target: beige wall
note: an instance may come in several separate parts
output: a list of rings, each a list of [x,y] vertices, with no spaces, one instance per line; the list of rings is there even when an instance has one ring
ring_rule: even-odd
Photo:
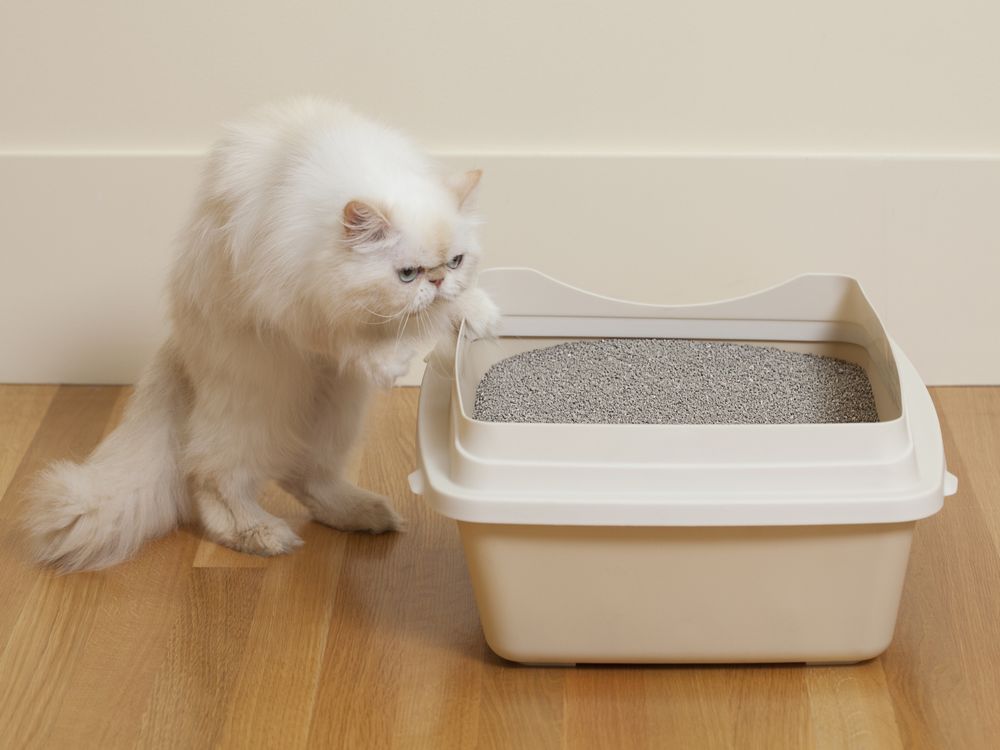
[[[211,139],[215,123],[258,101],[298,92],[334,93],[411,130],[431,148],[446,151],[673,152],[938,152],[972,154],[1000,151],[1000,43],[1000,4],[986,0],[843,0],[837,3],[794,0],[615,0],[505,0],[499,3],[464,0],[309,0],[106,0],[36,3],[7,0],[0,7],[0,148],[202,149]]]
[[[0,3],[0,381],[130,381],[163,333],[159,292],[173,234],[187,209],[201,154],[215,135],[218,122],[260,101],[305,92],[336,96],[407,129],[456,166],[485,165],[486,239],[492,265],[530,264],[588,289],[647,301],[684,302],[747,292],[807,270],[855,273],[870,290],[893,333],[930,383],[1000,383],[1000,353],[995,346],[1000,304],[993,290],[1000,273],[1000,218],[1000,5],[984,2],[697,2],[396,2],[177,2]]]

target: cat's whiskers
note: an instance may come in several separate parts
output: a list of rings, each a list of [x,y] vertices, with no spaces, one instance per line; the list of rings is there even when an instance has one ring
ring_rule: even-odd
[[[385,325],[397,319],[405,313],[408,308],[410,303],[408,302],[398,311],[391,315],[385,315],[369,308],[367,306],[361,305],[362,309],[366,312],[377,317],[385,319],[381,321],[368,321],[362,320],[361,322],[367,325]]]
[[[411,315],[414,312],[413,305],[419,293],[420,289],[418,286],[411,296],[407,305],[406,306],[406,314],[402,321],[402,322],[397,331],[397,335],[394,344],[393,351],[393,355],[395,355],[398,349],[399,344],[402,338]],[[420,315],[419,314],[419,310],[415,311]]]
[[[410,318],[411,312],[407,310],[406,316],[403,318],[399,327],[397,333],[394,343],[393,352],[393,357],[397,353],[399,344],[401,340],[407,324]]]
[[[393,350],[393,356],[395,356],[398,350],[399,344],[402,338],[411,315],[412,311],[412,303],[413,299],[411,298],[410,302],[407,306],[405,316],[402,318],[397,330],[394,342]]]
[[[392,315],[386,315],[370,309],[369,307],[362,306],[364,310],[370,314],[374,315],[381,318],[394,319],[400,315],[405,311],[405,307],[396,313]]]
[[[422,342],[425,337],[425,333],[424,329],[423,322],[424,309],[421,309],[416,312],[417,336]]]

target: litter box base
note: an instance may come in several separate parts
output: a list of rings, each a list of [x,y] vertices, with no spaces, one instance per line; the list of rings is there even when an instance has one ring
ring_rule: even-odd
[[[526,668],[574,668],[579,666],[598,665],[605,666],[607,663],[547,662],[510,662]],[[844,667],[858,665],[871,660],[869,659],[861,659],[863,660],[841,661],[811,662],[791,662],[787,664],[794,667],[797,663],[807,667]],[[683,666],[689,663],[678,663],[678,666]],[[710,664],[707,666],[720,666],[717,664]],[[746,664],[741,664],[741,666],[751,666]]]
[[[915,523],[812,526],[723,527],[603,527],[459,523],[484,633],[491,650],[507,660],[534,665],[621,663],[803,663],[815,665],[850,664],[873,658],[884,651],[892,637]]]
[[[869,659],[862,659],[864,660],[842,661],[809,662],[804,663],[806,667],[835,667],[856,665],[871,660]]]

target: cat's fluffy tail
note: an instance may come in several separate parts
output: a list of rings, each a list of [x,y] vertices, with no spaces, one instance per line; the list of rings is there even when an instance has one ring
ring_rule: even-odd
[[[139,383],[120,424],[81,465],[66,460],[53,463],[38,476],[30,490],[25,525],[32,538],[37,559],[67,572],[108,567],[130,558],[145,541],[166,534],[185,517],[186,495],[179,465],[181,420],[185,411],[186,396],[183,376],[170,342],[163,347]]]

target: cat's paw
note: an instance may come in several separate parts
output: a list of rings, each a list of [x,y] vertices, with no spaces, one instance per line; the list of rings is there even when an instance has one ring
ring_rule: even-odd
[[[360,531],[378,534],[389,531],[403,531],[407,525],[405,521],[396,511],[387,497],[350,485],[345,482],[340,487],[335,497],[321,504],[313,504],[310,509],[315,520],[324,524],[343,531]]]
[[[497,337],[501,315],[499,308],[485,292],[478,288],[467,290],[462,307],[462,311],[469,336],[474,340],[479,339],[491,339]]]
[[[239,551],[262,556],[270,556],[288,553],[303,545],[303,541],[282,519],[272,519],[235,532],[230,539],[222,540],[224,544]]]

